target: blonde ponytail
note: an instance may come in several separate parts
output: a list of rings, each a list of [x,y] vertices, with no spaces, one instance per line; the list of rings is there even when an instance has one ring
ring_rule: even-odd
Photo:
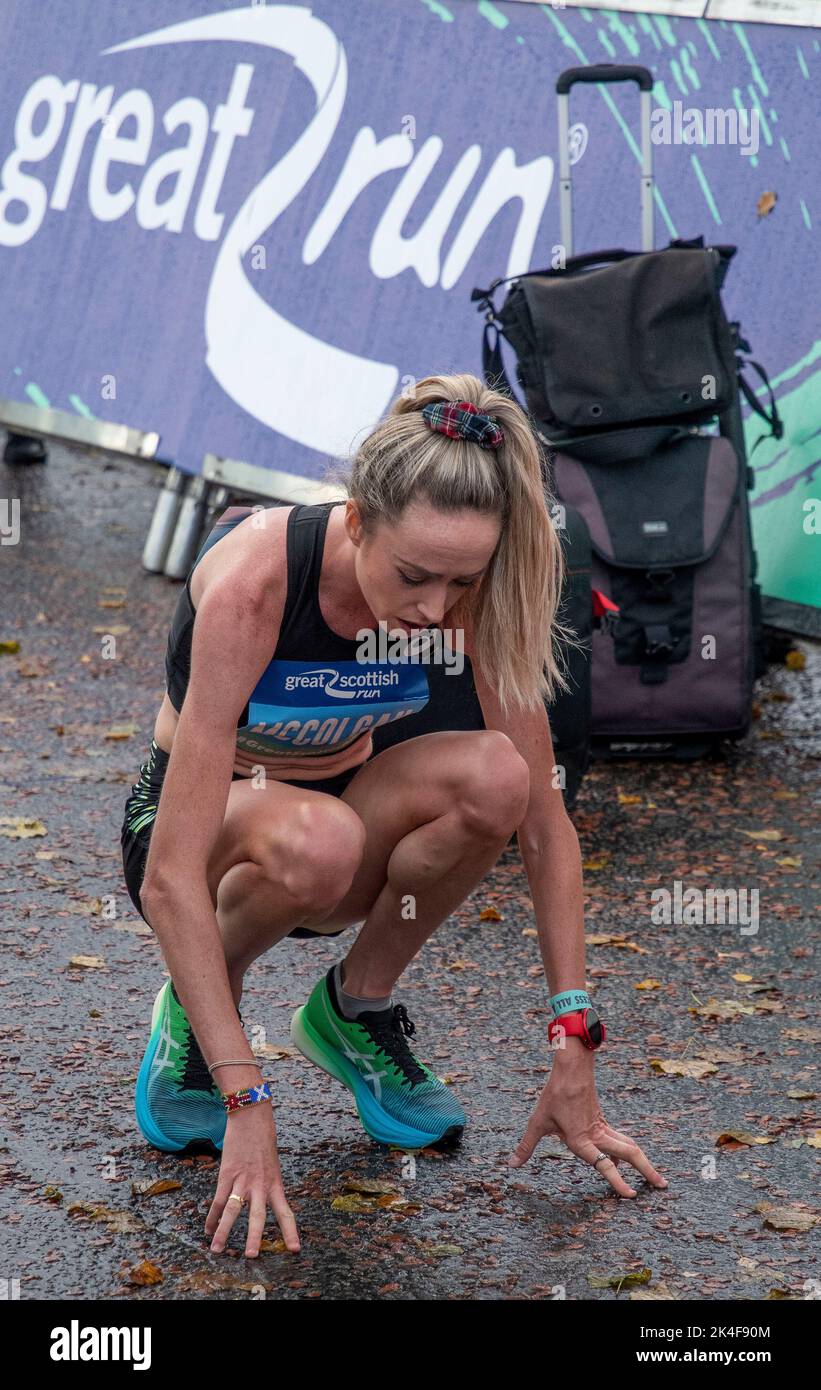
[[[502,529],[497,547],[480,585],[460,599],[447,613],[448,626],[463,627],[470,621],[474,636],[474,662],[497,693],[502,709],[534,709],[569,688],[562,667],[561,645],[575,645],[576,633],[556,620],[565,569],[560,539],[548,512],[552,500],[543,481],[538,446],[527,416],[513,399],[489,388],[473,374],[431,375],[416,383],[412,394],[398,396],[388,413],[356,450],[348,475],[343,478],[338,469],[330,474],[357,504],[365,529],[383,519],[394,524],[410,501],[423,500],[442,511],[470,508],[501,517]],[[420,412],[429,402],[466,400],[499,422],[505,441],[492,451],[466,439],[453,439],[430,429]]]

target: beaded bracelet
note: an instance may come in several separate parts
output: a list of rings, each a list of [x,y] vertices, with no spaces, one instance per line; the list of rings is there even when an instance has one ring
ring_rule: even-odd
[[[264,1082],[258,1087],[245,1088],[233,1093],[222,1093],[222,1101],[227,1114],[252,1104],[273,1099],[269,1082]]]

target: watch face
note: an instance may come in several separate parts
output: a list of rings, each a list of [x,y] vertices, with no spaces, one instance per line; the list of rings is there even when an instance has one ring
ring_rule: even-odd
[[[591,1008],[587,1008],[585,1016],[585,1021],[590,1040],[594,1047],[600,1046],[603,1040],[603,1030],[601,1021],[597,1013]]]

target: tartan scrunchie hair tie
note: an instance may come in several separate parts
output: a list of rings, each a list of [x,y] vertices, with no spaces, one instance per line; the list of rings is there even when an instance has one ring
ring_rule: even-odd
[[[476,406],[466,401],[431,403],[422,408],[421,414],[430,428],[449,437],[466,439],[488,449],[495,449],[504,441],[504,432],[493,418],[480,412]]]

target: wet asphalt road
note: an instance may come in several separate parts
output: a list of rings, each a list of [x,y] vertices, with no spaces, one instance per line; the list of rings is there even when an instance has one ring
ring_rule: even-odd
[[[272,1248],[252,1262],[239,1251],[210,1256],[202,1229],[218,1172],[214,1160],[163,1156],[144,1144],[133,1116],[133,1090],[164,965],[156,940],[127,901],[118,842],[124,802],[147,748],[162,693],[164,644],[179,585],[144,571],[139,558],[163,469],[52,446],[47,465],[0,469],[0,496],[21,498],[21,541],[2,548],[2,641],[20,644],[0,657],[0,815],[41,824],[45,834],[0,838],[0,1074],[0,1235],[4,1276],[18,1279],[20,1298],[548,1299],[563,1291],[569,1300],[806,1298],[819,1278],[817,1005],[812,947],[818,935],[818,778],[821,755],[821,643],[795,639],[804,668],[772,667],[756,689],[758,717],[748,738],[715,763],[594,763],[573,812],[585,863],[588,980],[609,1027],[597,1068],[599,1095],[608,1121],[635,1138],[670,1181],[665,1193],[639,1183],[637,1200],[621,1200],[556,1140],[544,1140],[530,1164],[515,1172],[505,1166],[547,1074],[546,999],[525,876],[516,846],[433,938],[394,991],[416,1024],[415,1050],[457,1088],[470,1120],[460,1151],[408,1157],[373,1145],[360,1128],[350,1095],[289,1048],[289,1016],[340,952],[343,940],[282,942],[249,972],[242,1007],[247,1029],[279,1084],[277,1111],[283,1173],[304,1246],[296,1259]],[[759,889],[759,932],[745,935],[739,925],[654,925],[648,894],[677,880],[691,886]],[[358,1212],[332,1205],[352,1185],[373,1178],[391,1183],[403,1201]],[[650,1059],[708,1063],[706,1076],[663,1075]],[[135,1195],[131,1185],[160,1179],[174,1185],[154,1195]],[[100,633],[118,634],[118,659],[101,658]],[[104,920],[99,903],[113,894],[117,918]],[[692,1012],[719,1000],[724,1019]],[[717,1140],[736,1130],[757,1142]],[[78,954],[97,963],[71,967]]]

